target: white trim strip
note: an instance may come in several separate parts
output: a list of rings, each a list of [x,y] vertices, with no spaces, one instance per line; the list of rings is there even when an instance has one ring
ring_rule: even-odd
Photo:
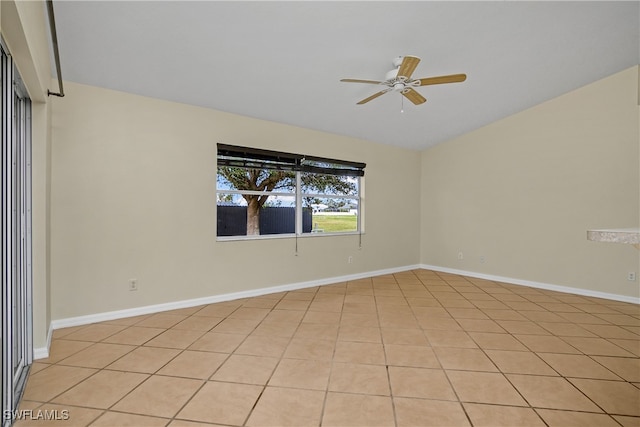
[[[120,310],[70,318],[53,320],[50,327],[47,338],[47,347],[34,349],[34,360],[48,357],[53,330],[67,327],[78,326],[99,322],[190,307],[259,296],[286,291],[290,291],[312,287],[326,285],[418,269],[424,269],[506,283],[573,294],[600,298],[636,304],[640,304],[640,298],[562,286],[538,282],[480,273],[425,264],[417,264],[408,266],[386,269],[297,283],[199,298],[146,306],[130,309]]]
[[[406,271],[421,268],[417,265],[407,266],[354,274],[310,281],[244,291],[193,299],[146,306],[129,309],[106,312],[83,316],[54,320],[50,323],[53,330],[68,327],[84,325],[92,323],[142,315],[221,302],[253,297],[285,291],[290,291],[312,287],[325,285]]]
[[[489,280],[523,286],[579,295],[606,299],[611,300],[636,304],[640,304],[640,297],[636,297],[607,293],[602,292],[545,283],[508,277],[492,275],[463,270],[456,269],[425,264],[421,264],[419,268],[430,270]]]
[[[53,333],[53,323],[51,323],[49,327],[47,335],[46,346],[38,348],[34,348],[33,359],[43,359],[49,357],[49,350],[51,346],[52,337]]]

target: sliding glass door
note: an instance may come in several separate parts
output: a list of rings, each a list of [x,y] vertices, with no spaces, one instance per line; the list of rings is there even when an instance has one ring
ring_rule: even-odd
[[[11,57],[0,41],[1,118],[1,161],[2,171],[0,179],[1,201],[1,225],[0,229],[2,240],[0,255],[2,268],[2,302],[0,309],[2,352],[1,350],[2,410],[2,427],[10,426],[22,391],[24,387],[29,367],[32,361],[31,286],[31,104],[13,64]]]

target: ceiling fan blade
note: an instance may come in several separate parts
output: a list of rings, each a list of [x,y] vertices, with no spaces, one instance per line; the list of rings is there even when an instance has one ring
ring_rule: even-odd
[[[407,80],[409,80],[412,74],[420,61],[420,58],[413,56],[404,56],[402,63],[399,68],[397,75],[397,77],[403,77]]]
[[[370,80],[356,79],[342,79],[339,81],[344,82],[360,83],[375,84],[380,84],[384,82]]]
[[[419,79],[415,80],[420,82],[420,86],[440,84],[462,82],[466,80],[466,74],[455,74],[451,75],[432,77]]]
[[[416,105],[422,104],[422,103],[426,102],[426,98],[423,97],[423,96],[413,89],[409,89],[408,91],[402,93],[406,98]]]
[[[392,90],[393,89],[389,88],[374,94],[358,102],[357,105],[361,105],[366,103]]]

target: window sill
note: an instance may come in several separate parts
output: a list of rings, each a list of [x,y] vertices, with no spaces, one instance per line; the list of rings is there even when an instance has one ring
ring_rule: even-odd
[[[305,233],[300,235],[292,234],[263,235],[257,236],[222,236],[216,237],[216,242],[237,241],[269,240],[277,239],[281,239],[310,238],[322,237],[337,236],[364,235],[366,232],[339,232],[325,233],[322,232],[318,233]]]

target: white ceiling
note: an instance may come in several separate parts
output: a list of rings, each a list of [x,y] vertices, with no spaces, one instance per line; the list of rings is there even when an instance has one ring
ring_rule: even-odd
[[[414,149],[432,146],[627,68],[640,63],[640,1],[615,2],[494,2],[302,1],[296,2],[188,1],[54,1],[63,79],[188,104]],[[380,90],[380,86],[339,82],[341,78],[383,80],[395,57],[412,54],[423,59],[412,76],[418,78],[466,72],[466,82],[417,88],[429,101],[417,107],[404,99],[404,113],[400,113],[403,96],[392,92],[359,107],[356,102]]]

